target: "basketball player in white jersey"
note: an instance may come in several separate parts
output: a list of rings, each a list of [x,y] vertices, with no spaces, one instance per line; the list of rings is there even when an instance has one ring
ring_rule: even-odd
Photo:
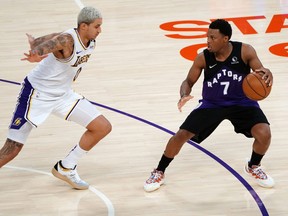
[[[101,33],[102,17],[100,13],[97,9],[90,7],[84,7],[80,12],[78,16],[78,27],[74,28],[61,33],[55,33],[35,39],[30,35],[27,34],[31,50],[25,56],[22,60],[40,63],[27,75],[22,84],[22,88],[20,92],[12,120],[9,128],[6,142],[0,151],[0,167],[1,167],[16,157],[24,145],[32,129],[45,121],[50,114],[54,114],[63,119],[75,122],[87,129],[80,139],[79,143],[76,145],[64,159],[57,162],[52,170],[52,174],[58,178],[63,180],[70,184],[74,189],[87,189],[90,185],[82,180],[77,173],[76,168],[78,160],[83,156],[111,131],[111,124],[89,101],[82,96],[76,93],[71,89],[71,85],[77,78],[83,67],[87,62],[95,47],[95,39]]]

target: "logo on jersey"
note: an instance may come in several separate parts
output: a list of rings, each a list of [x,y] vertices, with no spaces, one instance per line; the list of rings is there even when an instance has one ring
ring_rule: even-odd
[[[213,64],[215,65],[209,65],[210,70],[211,69],[217,65],[218,64]]]
[[[18,118],[14,120],[16,121],[13,122],[13,125],[18,126],[21,124],[22,118]]]
[[[77,60],[76,61],[72,67],[76,67],[81,64],[87,62],[91,54],[87,54],[83,56],[77,56]]]
[[[239,62],[237,57],[236,56],[232,57],[231,65],[232,64],[238,64]]]

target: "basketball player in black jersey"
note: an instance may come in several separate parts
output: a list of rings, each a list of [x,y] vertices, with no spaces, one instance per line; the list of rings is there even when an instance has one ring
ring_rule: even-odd
[[[253,47],[245,43],[231,41],[232,29],[229,23],[221,18],[212,22],[209,26],[207,34],[207,48],[197,56],[186,78],[183,82],[180,88],[180,99],[178,103],[178,108],[180,111],[187,101],[193,98],[190,94],[193,86],[197,81],[203,70],[204,74],[204,79],[202,91],[202,98],[197,106],[186,119],[176,134],[170,138],[157,168],[152,171],[151,175],[144,185],[144,190],[150,192],[158,189],[164,182],[165,177],[164,172],[170,163],[179,152],[184,143],[191,139],[199,144],[206,139],[218,126],[222,121],[226,119],[230,121],[234,127],[235,132],[244,134],[247,138],[254,138],[252,154],[250,159],[245,165],[244,170],[247,174],[254,178],[260,186],[269,188],[274,186],[274,180],[264,172],[260,165],[262,159],[269,147],[271,140],[271,135],[269,123],[266,117],[260,108],[258,102],[248,99],[244,94],[242,88],[242,82],[245,76],[252,70],[253,73],[263,73],[263,77],[268,85],[272,85],[273,77],[269,69],[264,68]]]

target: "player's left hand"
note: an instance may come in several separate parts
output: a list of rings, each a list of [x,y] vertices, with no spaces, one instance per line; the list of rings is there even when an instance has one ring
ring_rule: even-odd
[[[37,62],[39,62],[48,56],[48,54],[43,55],[39,55],[36,51],[31,51],[30,49],[29,54],[25,53],[23,54],[27,57],[25,58],[20,59],[23,61],[25,61],[26,60],[32,63]]]
[[[273,82],[273,76],[270,70],[266,68],[262,67],[263,68],[257,69],[253,72],[258,73],[260,73],[262,75],[262,79],[266,80],[265,81],[265,83],[266,83],[270,86],[272,86]]]

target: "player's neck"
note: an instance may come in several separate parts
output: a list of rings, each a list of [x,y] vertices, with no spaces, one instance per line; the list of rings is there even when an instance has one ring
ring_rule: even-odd
[[[215,53],[214,54],[217,61],[224,61],[228,58],[231,53],[233,49],[233,46],[230,41],[229,43],[228,41],[227,45],[226,45],[221,49],[217,52]]]
[[[85,47],[88,47],[90,42],[90,40],[89,40],[85,37],[84,36],[82,32],[78,29],[77,30],[77,31],[81,41]]]

